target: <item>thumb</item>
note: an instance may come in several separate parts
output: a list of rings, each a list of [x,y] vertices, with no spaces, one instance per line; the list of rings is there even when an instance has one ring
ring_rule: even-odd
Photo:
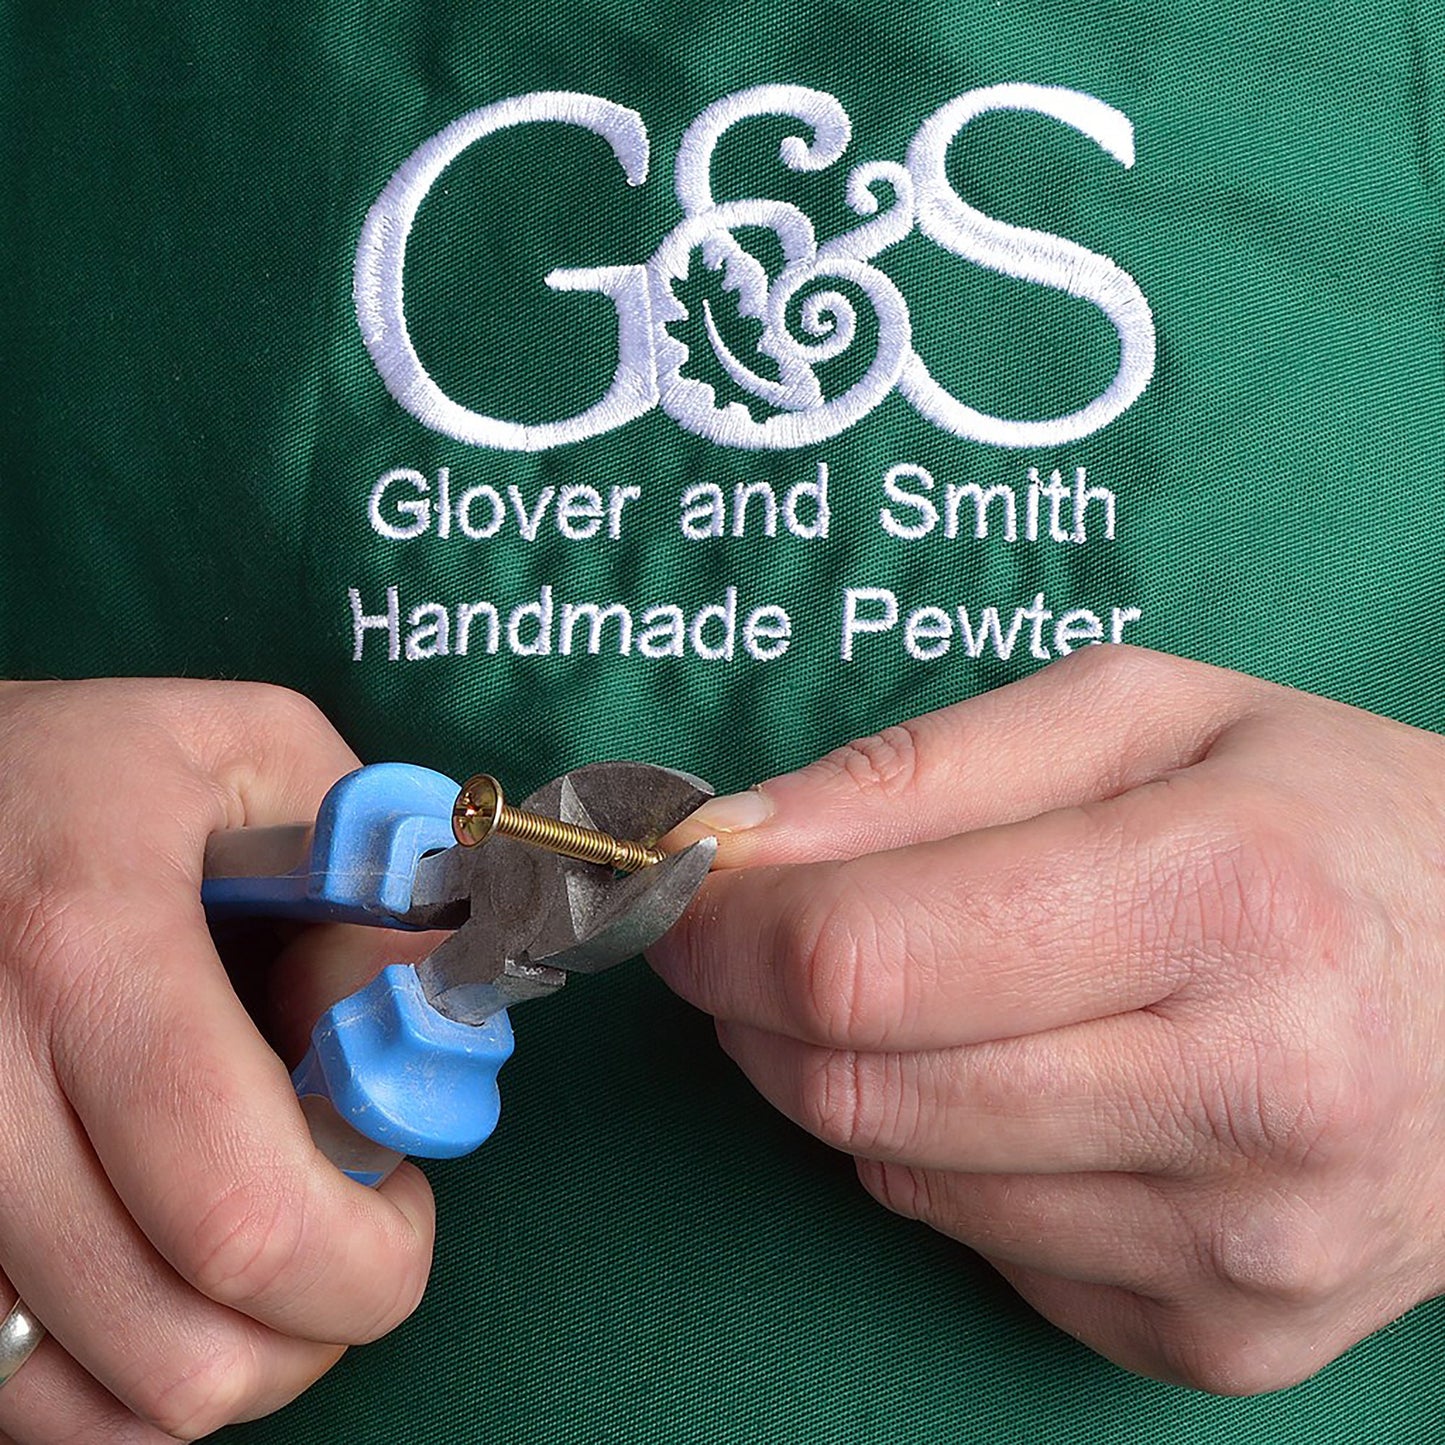
[[[1269,685],[1247,676],[1129,646],[1087,647],[1018,682],[848,743],[801,769],[707,803],[669,835],[665,846],[678,849],[708,835],[719,838],[718,867],[753,866],[848,858],[1029,818],[1044,812],[1115,796],[1200,760],[1223,729],[1250,710]]]

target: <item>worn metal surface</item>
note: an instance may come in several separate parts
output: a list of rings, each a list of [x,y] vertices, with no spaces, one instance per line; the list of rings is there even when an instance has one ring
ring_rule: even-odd
[[[503,1008],[557,991],[571,972],[596,973],[641,952],[679,919],[711,866],[717,844],[708,838],[633,874],[620,876],[608,867],[559,856],[496,836],[481,849],[452,848],[422,860],[416,871],[412,907],[402,921],[414,926],[457,930],[416,967],[428,1000],[441,1013],[463,1022],[478,1023]],[[529,811],[618,837],[655,842],[713,794],[709,785],[685,773],[641,763],[607,762],[575,769],[534,792],[522,806]]]

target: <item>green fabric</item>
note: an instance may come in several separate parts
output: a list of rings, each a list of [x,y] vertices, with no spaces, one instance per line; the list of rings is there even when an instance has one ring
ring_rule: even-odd
[[[1438,485],[1445,398],[1442,223],[1445,26],[1428,0],[1140,4],[1117,0],[727,0],[241,4],[0,2],[7,202],[0,215],[4,526],[0,531],[0,669],[17,676],[129,673],[267,677],[312,694],[364,756],[499,773],[516,794],[579,762],[624,754],[688,768],[733,789],[886,723],[996,685],[1040,665],[1024,638],[1009,656],[910,658],[899,626],[839,655],[843,590],[890,588],[902,607],[983,608],[1138,609],[1126,638],[1290,683],[1428,727],[1445,724]],[[1426,1305],[1292,1392],[1247,1402],[1210,1399],[1129,1377],[1038,1320],[961,1247],[874,1207],[841,1160],[775,1116],[719,1056],[708,1029],[637,964],[520,1013],[498,1136],[473,1158],[434,1169],[441,1232],[431,1293],[408,1326],[345,1362],[279,1418],[225,1433],[239,1442],[838,1442],[1375,1442],[1428,1440],[1445,1424],[1445,1307]],[[999,448],[948,434],[895,392],[839,436],[791,451],[724,448],[654,410],[603,436],[538,452],[491,451],[429,430],[388,396],[362,340],[352,299],[352,261],[366,212],[414,149],[469,110],[535,91],[577,91],[628,106],[645,120],[653,148],[648,183],[629,188],[603,141],[572,126],[526,126],[489,136],[453,164],[423,205],[408,253],[407,320],[431,375],[472,410],[530,423],[571,415],[604,393],[616,359],[616,316],[605,298],[548,292],[553,268],[643,263],[680,219],[671,170],[684,129],[708,105],[749,86],[788,82],[836,95],[854,122],[845,159],[811,175],[782,169],[777,144],[797,123],[756,119],[728,134],[714,174],[717,196],[790,200],[828,237],[859,224],[842,199],[849,165],[903,158],[922,121],[955,95],[1003,82],[1070,87],[1116,107],[1135,127],[1132,169],[1059,122],[1024,113],[983,117],[948,152],[952,186],[987,215],[1067,237],[1118,262],[1150,301],[1159,353],[1149,390],[1103,430],[1056,447]],[[916,232],[874,260],[906,298],[917,350],[954,396],[998,417],[1057,417],[1102,393],[1119,359],[1114,330],[1095,305],[967,264]],[[737,587],[740,610],[781,605],[793,624],[787,653],[770,660],[620,656],[496,651],[388,661],[384,628],[354,638],[349,588],[373,616],[396,585],[401,609],[491,601],[506,615],[547,583],[556,600],[701,609]],[[927,468],[938,483],[1023,486],[1030,466],[1113,491],[1117,535],[1071,542],[891,536],[880,525],[883,474],[899,463]],[[366,515],[372,485],[396,467],[465,487],[636,486],[616,539],[568,540],[546,516],[536,538],[381,537]],[[828,464],[830,535],[685,538],[678,499],[692,483],[808,483]],[[689,367],[735,401],[699,323],[704,296],[739,355],[759,334],[696,254],[687,280]],[[882,332],[857,291],[862,330],[824,387],[853,385]]]

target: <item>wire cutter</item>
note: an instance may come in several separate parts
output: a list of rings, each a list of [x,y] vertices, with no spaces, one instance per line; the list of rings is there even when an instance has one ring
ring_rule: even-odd
[[[513,1049],[508,1006],[556,992],[570,973],[597,973],[641,952],[680,918],[712,864],[716,841],[708,838],[629,875],[496,836],[480,847],[460,847],[451,829],[458,784],[438,772],[386,762],[362,768],[340,780],[324,798],[313,824],[231,830],[213,835],[207,849],[202,897],[211,920],[247,915],[455,931],[420,963],[388,965],[375,980],[330,1008],[315,1025],[308,1052],[291,1077],[319,1147],[351,1177],[374,1186],[407,1154],[443,1159],[468,1153],[491,1135],[500,1109],[496,1074]],[[577,768],[539,789],[522,804],[528,812],[651,844],[713,795],[707,783],[684,773],[636,762],[605,762]]]

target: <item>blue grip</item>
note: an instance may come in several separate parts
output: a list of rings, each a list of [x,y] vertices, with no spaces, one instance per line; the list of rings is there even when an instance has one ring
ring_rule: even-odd
[[[208,915],[214,919],[243,915],[386,924],[410,908],[415,866],[425,854],[455,845],[449,818],[459,785],[445,775],[412,764],[385,763],[366,766],[338,780],[320,804],[308,852],[289,872],[256,876],[207,876],[201,892]]]
[[[480,1145],[495,1128],[500,1106],[496,1075],[512,1051],[512,1032],[504,1011],[473,1027],[447,1018],[428,1004],[413,967],[392,964],[368,985],[330,1008],[315,1025],[310,1050],[291,1076],[319,1147],[355,1180],[378,1184],[405,1153],[434,1158],[459,1157]],[[442,774],[414,765],[386,763],[361,768],[338,781],[323,799],[303,855],[287,871],[226,874],[224,861],[203,881],[202,898],[212,919],[248,915],[392,925],[411,908],[415,866],[428,853],[454,846],[450,816],[458,785]]]
[[[364,1137],[398,1153],[447,1159],[466,1154],[486,1140],[495,1128],[501,1106],[496,1075],[513,1050],[513,1035],[505,1011],[474,1027],[446,1018],[428,1004],[414,969],[400,964],[388,966],[373,982],[332,1007],[317,1021],[308,1053],[291,1076],[298,1096],[328,1099],[339,1118]],[[377,1183],[383,1172],[362,1167],[345,1171],[365,1183]]]

